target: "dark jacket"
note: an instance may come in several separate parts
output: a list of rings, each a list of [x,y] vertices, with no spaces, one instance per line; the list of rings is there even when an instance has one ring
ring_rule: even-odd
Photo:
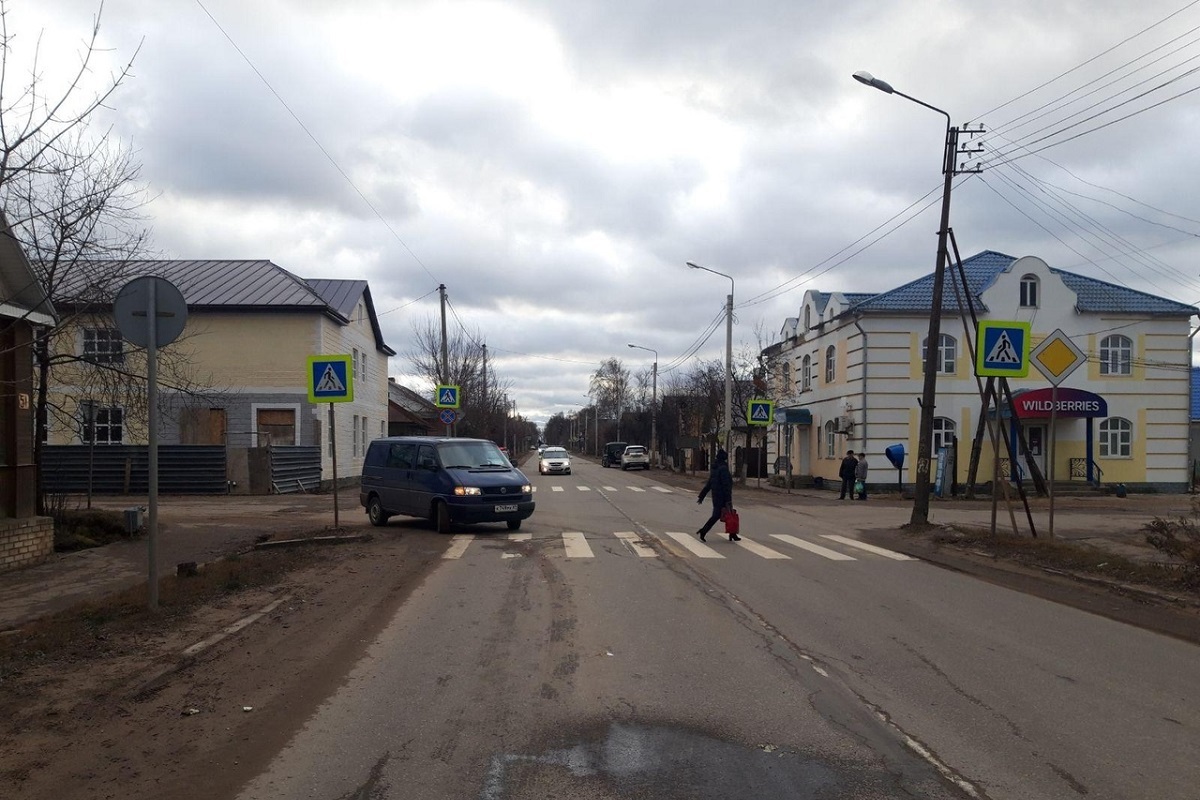
[[[714,508],[722,508],[731,504],[733,483],[727,460],[717,460],[712,467],[708,480],[700,492],[699,500],[703,500],[711,490],[712,496],[712,501]]]
[[[858,461],[854,456],[846,456],[842,461],[839,470],[839,477],[844,480],[854,480]]]

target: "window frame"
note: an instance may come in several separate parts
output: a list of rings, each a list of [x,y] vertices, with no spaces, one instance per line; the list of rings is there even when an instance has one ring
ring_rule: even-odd
[[[836,371],[836,346],[832,344],[826,348],[825,355],[825,359],[824,380],[826,384],[834,382]]]
[[[837,458],[837,452],[836,427],[834,420],[830,419],[824,424],[825,442],[825,458]]]
[[[101,446],[124,444],[123,434],[125,427],[123,407],[117,405],[105,406],[93,401],[83,401],[78,405],[81,443],[87,445],[93,444]],[[90,424],[84,416],[89,409],[93,416]],[[103,437],[97,435],[101,430],[105,431]],[[112,433],[115,428],[116,434],[115,440]],[[113,421],[113,416],[117,416],[117,422]],[[100,421],[103,415],[104,421]]]
[[[1024,308],[1040,308],[1040,281],[1037,275],[1030,274],[1026,274],[1021,277],[1019,295],[1019,307]]]
[[[1100,340],[1099,353],[1099,370],[1101,376],[1120,377],[1132,375],[1133,340],[1129,337],[1119,334],[1110,334]],[[1123,353],[1124,359],[1120,359]]]
[[[104,327],[84,327],[82,331],[81,354],[83,358],[91,363],[101,365],[121,365],[125,363],[125,357],[124,338],[117,328]]]
[[[937,374],[957,374],[957,339],[952,335],[945,333],[939,333]],[[921,361],[923,367],[927,360],[928,335],[922,340]]]
[[[1123,417],[1107,417],[1097,426],[1098,452],[1100,458],[1121,459],[1132,458],[1132,438],[1133,422]],[[1112,446],[1115,442],[1117,452],[1112,452]]]
[[[957,430],[956,423],[950,417],[935,416],[933,420],[931,444],[931,457],[935,457],[941,447],[951,447],[950,437],[956,436]]]
[[[811,391],[812,387],[812,358],[810,354],[805,354],[802,359],[801,364],[801,392]]]

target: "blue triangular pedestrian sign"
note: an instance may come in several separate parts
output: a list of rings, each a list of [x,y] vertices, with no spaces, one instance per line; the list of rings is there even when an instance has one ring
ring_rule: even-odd
[[[765,400],[751,400],[748,406],[747,422],[752,425],[768,426],[772,424],[773,420],[773,402]]]
[[[435,406],[442,408],[459,408],[460,404],[460,387],[455,385],[438,385],[435,394]]]

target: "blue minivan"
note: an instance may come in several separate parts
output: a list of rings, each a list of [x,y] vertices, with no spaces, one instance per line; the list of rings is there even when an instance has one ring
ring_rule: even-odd
[[[447,532],[453,523],[506,522],[509,530],[517,530],[534,511],[533,489],[527,477],[511,463],[494,442],[480,439],[405,436],[376,439],[370,443],[364,460],[361,479],[360,501],[373,525],[384,526],[391,516],[404,515],[429,519],[439,532]]]

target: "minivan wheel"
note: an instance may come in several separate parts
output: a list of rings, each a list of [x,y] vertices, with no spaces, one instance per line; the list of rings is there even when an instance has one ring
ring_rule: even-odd
[[[516,520],[507,520],[506,522],[508,530],[519,530],[521,526],[522,521],[518,519]]]
[[[389,516],[385,513],[378,496],[372,495],[368,502],[367,511],[368,519],[373,526],[384,526],[388,522]]]
[[[449,510],[446,502],[437,502],[435,506],[434,518],[436,529],[438,533],[449,533],[451,523]]]

